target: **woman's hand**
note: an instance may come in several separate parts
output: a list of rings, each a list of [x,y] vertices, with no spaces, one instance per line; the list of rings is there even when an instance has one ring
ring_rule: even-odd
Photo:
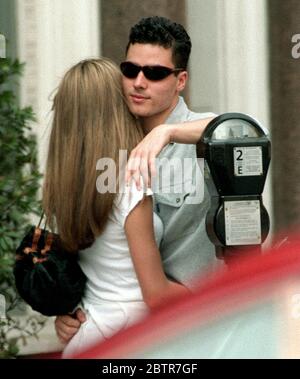
[[[214,117],[197,120],[176,124],[163,124],[158,126],[151,130],[141,142],[132,150],[126,167],[125,180],[126,184],[129,184],[130,180],[134,180],[138,189],[141,190],[141,177],[142,175],[144,185],[147,187],[151,187],[151,180],[155,177],[156,173],[155,160],[164,147],[171,142],[187,144],[197,144],[202,135],[203,132],[208,124]]]
[[[148,133],[140,143],[132,150],[127,163],[125,177],[125,181],[128,185],[133,178],[138,189],[141,189],[141,176],[142,176],[144,185],[150,188],[152,178],[154,178],[156,174],[155,159],[166,145],[171,142],[172,126],[163,124],[156,127]]]

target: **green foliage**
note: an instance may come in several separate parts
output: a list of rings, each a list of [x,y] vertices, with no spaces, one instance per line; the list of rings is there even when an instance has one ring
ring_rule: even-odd
[[[31,107],[20,108],[15,93],[11,90],[15,77],[22,75],[23,64],[7,58],[8,59],[0,59],[0,294],[4,295],[6,302],[6,319],[0,319],[0,357],[12,356],[17,353],[16,343],[18,338],[23,338],[27,335],[31,335],[33,331],[20,326],[19,321],[10,316],[10,311],[15,307],[18,301],[14,288],[14,281],[12,272],[14,261],[15,250],[28,227],[28,216],[32,213],[39,213],[40,205],[37,199],[40,175],[38,171],[36,141],[34,135],[32,135],[30,125],[35,118]],[[20,330],[21,335],[10,340],[8,332],[14,329]]]

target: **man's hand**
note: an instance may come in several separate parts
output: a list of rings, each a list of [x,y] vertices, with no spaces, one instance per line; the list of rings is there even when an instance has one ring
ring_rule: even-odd
[[[74,317],[73,317],[69,315],[57,316],[55,322],[55,327],[56,333],[61,342],[66,343],[75,335],[80,327],[80,325],[86,321],[86,317],[84,313],[81,309],[77,309],[75,313]]]

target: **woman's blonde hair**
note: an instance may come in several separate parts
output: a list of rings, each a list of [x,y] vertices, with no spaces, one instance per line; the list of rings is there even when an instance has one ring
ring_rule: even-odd
[[[123,96],[121,84],[121,74],[117,66],[111,61],[107,59],[88,59],[80,62],[71,68],[65,75],[59,87],[53,103],[54,115],[50,140],[43,192],[43,205],[49,226],[57,230],[66,248],[72,251],[89,246],[103,230],[111,211],[115,195],[114,193],[98,193],[96,187],[97,174],[96,163],[101,158],[109,158],[113,159],[118,170],[119,150],[123,149],[130,152],[143,137],[142,129],[133,115],[129,112]]]

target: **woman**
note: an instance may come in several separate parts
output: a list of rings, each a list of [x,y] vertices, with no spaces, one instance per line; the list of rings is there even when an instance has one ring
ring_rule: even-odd
[[[149,309],[156,306],[172,296],[188,292],[185,287],[168,279],[164,273],[157,244],[162,233],[162,223],[152,210],[151,189],[138,189],[134,181],[126,187],[115,178],[117,193],[98,193],[96,187],[97,175],[96,164],[100,158],[110,158],[115,162],[118,173],[119,150],[131,151],[143,138],[143,133],[137,121],[129,112],[123,98],[121,86],[121,75],[117,67],[109,59],[92,59],[80,62],[71,68],[63,78],[54,100],[54,115],[50,141],[43,196],[43,204],[49,224],[52,228],[56,228],[66,248],[71,251],[79,250],[79,262],[87,278],[86,291],[81,303],[88,318],[65,348],[63,356],[69,357],[80,352],[95,342],[108,337],[145,316]]]

